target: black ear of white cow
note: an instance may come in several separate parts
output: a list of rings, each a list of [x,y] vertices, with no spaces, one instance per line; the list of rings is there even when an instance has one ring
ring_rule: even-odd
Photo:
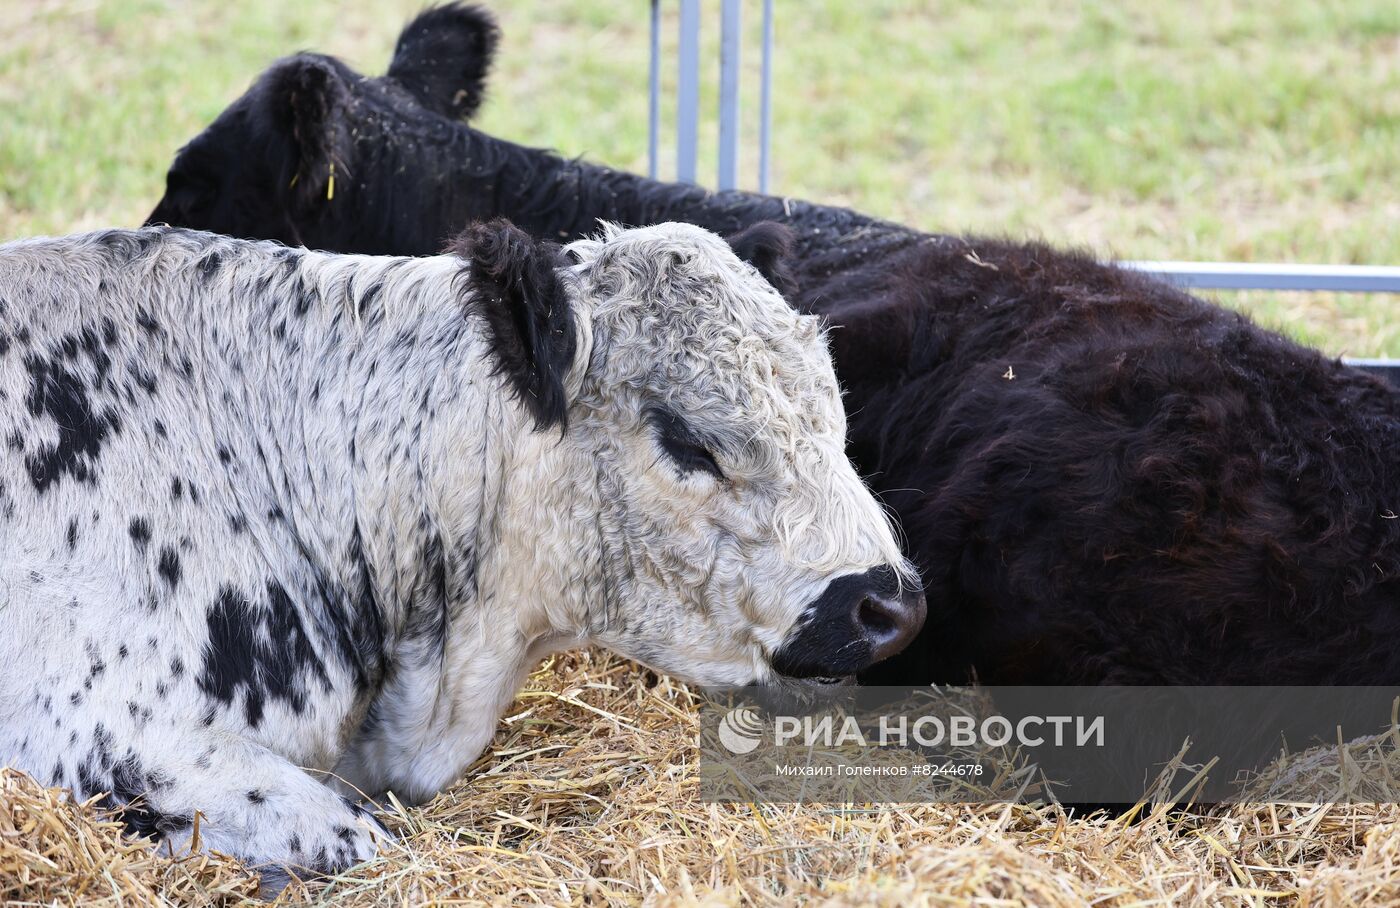
[[[469,307],[484,319],[497,372],[506,376],[516,394],[534,418],[536,429],[567,425],[568,400],[564,385],[576,352],[575,325],[567,288],[558,270],[565,265],[559,245],[537,241],[502,218],[469,227],[449,245],[449,251],[468,260],[467,283]]]
[[[753,265],[767,281],[785,297],[790,298],[796,292],[797,283],[791,267],[793,233],[788,227],[773,221],[760,221],[727,238],[727,242],[739,257]]]
[[[293,204],[304,210],[332,196],[336,138],[336,120],[349,94],[341,74],[329,59],[318,55],[302,54],[284,61],[270,71],[265,78],[272,125],[280,135],[290,139],[296,156],[288,186]]]
[[[434,112],[453,119],[467,120],[476,113],[484,97],[485,83],[499,39],[499,29],[493,16],[481,7],[454,3],[428,8],[411,21],[400,34],[387,75],[413,94],[421,104]]]

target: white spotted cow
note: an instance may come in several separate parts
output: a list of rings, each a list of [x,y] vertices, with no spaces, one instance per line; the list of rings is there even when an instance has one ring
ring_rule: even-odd
[[[381,830],[357,800],[391,790],[406,803],[430,798],[480,755],[524,675],[547,652],[593,643],[704,686],[850,675],[897,651],[920,629],[925,609],[884,514],[843,453],[845,420],[823,333],[814,318],[797,314],[723,239],[689,225],[613,230],[561,249],[499,222],[470,228],[445,255],[420,259],[333,255],[177,230],[116,231],[0,245],[0,759],[85,798],[103,792],[133,830],[184,848],[198,813],[202,842],[277,873],[335,871],[373,855]],[[761,224],[733,248],[777,248],[778,228]]]

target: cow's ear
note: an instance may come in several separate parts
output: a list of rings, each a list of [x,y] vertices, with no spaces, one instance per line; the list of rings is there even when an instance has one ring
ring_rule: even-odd
[[[266,113],[271,117],[273,130],[290,150],[290,159],[284,168],[285,188],[294,206],[304,211],[333,198],[338,120],[348,98],[348,89],[342,75],[328,58],[308,54],[290,58],[268,73],[266,85]]]
[[[421,104],[436,113],[454,119],[468,120],[475,114],[483,100],[486,80],[499,39],[499,29],[492,15],[479,7],[451,3],[424,10],[401,31],[387,75],[412,93]]]
[[[558,245],[537,241],[502,218],[469,227],[449,244],[449,251],[467,259],[467,306],[483,318],[496,371],[505,376],[519,399],[532,415],[537,429],[567,425],[570,378],[579,346],[575,316],[563,272],[568,265]]]
[[[793,235],[790,229],[774,221],[760,221],[726,238],[737,256],[753,265],[759,273],[785,297],[791,299],[798,287],[791,265]]]

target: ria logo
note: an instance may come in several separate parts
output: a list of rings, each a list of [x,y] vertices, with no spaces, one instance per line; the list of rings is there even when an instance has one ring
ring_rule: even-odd
[[[759,745],[762,735],[763,723],[759,715],[753,708],[746,706],[739,706],[730,710],[718,724],[718,736],[722,744],[732,753],[739,755],[750,753]]]

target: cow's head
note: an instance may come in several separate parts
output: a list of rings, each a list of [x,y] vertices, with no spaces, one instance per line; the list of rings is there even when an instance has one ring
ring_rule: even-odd
[[[849,676],[902,649],[923,625],[925,603],[885,514],[844,454],[846,418],[819,320],[793,311],[756,268],[739,259],[736,248],[769,265],[786,238],[784,228],[760,223],[730,244],[701,228],[676,223],[625,231],[606,226],[600,237],[562,247],[539,243],[502,221],[469,228],[454,247],[471,261],[472,304],[483,317],[496,365],[539,428],[515,448],[538,459],[510,505],[531,510],[521,529],[499,528],[540,552],[563,545],[567,555],[537,555],[560,571],[593,562],[597,568],[560,586],[586,590],[572,615],[550,617],[555,633],[600,644],[657,668],[705,684],[745,684],[780,677]]]
[[[251,239],[274,239],[283,243],[344,252],[422,254],[439,250],[448,238],[423,225],[447,223],[458,225],[482,218],[486,211],[441,210],[452,195],[449,163],[461,156],[461,143],[473,133],[461,123],[478,110],[499,32],[488,13],[471,6],[449,4],[425,10],[401,32],[387,75],[368,79],[332,57],[304,52],[273,64],[248,91],[178,152],[167,174],[166,191],[146,223],[187,227]],[[386,175],[409,173],[412,179],[389,179]]]

